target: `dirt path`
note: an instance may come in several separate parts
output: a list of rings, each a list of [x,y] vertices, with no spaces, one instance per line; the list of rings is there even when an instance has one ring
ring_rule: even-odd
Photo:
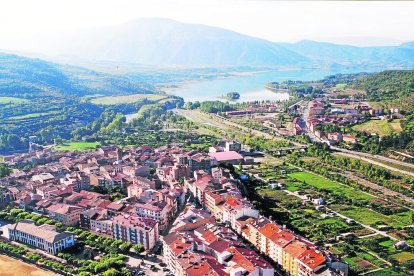
[[[19,276],[23,275],[28,276],[48,276],[55,275],[57,274],[40,269],[33,265],[27,264],[23,262],[4,255],[0,255],[0,275],[3,276]]]

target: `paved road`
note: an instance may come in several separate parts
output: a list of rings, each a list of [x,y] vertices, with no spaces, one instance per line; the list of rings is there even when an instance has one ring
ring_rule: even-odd
[[[352,180],[357,182],[362,185],[381,192],[385,195],[388,196],[400,197],[406,201],[414,204],[414,199],[403,194],[389,189],[385,187],[371,182],[367,180],[361,178],[349,172],[345,172],[340,175],[342,175]],[[412,209],[406,206],[398,205],[407,208],[414,211],[414,209]]]
[[[374,165],[380,166],[389,170],[414,177],[414,172],[399,169],[385,164],[368,158],[355,154],[354,152],[350,153],[346,151],[341,151],[334,154],[352,158],[357,159],[370,163]],[[340,149],[343,150],[345,149]]]
[[[372,158],[380,160],[387,162],[392,163],[414,169],[414,164],[410,163],[404,162],[397,160],[385,157],[380,155],[376,155],[362,152],[354,151],[349,150],[340,148],[333,146],[331,146],[332,149],[338,151],[351,154],[360,156],[366,158]]]

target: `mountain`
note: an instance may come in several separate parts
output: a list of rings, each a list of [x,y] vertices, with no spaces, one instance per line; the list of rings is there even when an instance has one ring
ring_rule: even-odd
[[[152,65],[208,66],[280,66],[303,65],[310,63],[308,59],[272,42],[244,35],[224,29],[194,24],[188,24],[166,19],[138,19],[131,22],[117,26],[101,28],[80,33],[70,34],[61,34],[53,38],[47,35],[39,37],[30,43],[32,51],[85,58],[91,60],[103,60]]]
[[[0,53],[0,96],[32,97],[41,96],[66,97],[77,97],[96,94],[110,95],[140,93],[154,93],[154,88],[145,83],[135,81],[122,76],[107,74],[73,66],[58,64],[42,60]]]
[[[286,43],[280,44],[289,50],[313,60],[318,64],[319,63],[329,64],[334,63],[346,66],[367,66],[389,68],[412,68],[414,65],[414,43],[405,43],[398,46],[359,47],[347,45],[342,45],[330,43],[305,40],[292,44]]]
[[[379,69],[387,69],[410,68],[414,67],[414,50],[413,43],[405,43],[399,46],[360,47],[313,41],[301,41],[297,43],[277,43],[245,35],[225,29],[203,25],[183,23],[168,19],[152,18],[142,18],[124,24],[108,27],[104,27],[78,32],[64,32],[39,35],[30,39],[21,41],[18,50],[34,52],[62,57],[72,63],[80,59],[91,62],[107,61],[116,63],[164,66],[213,67],[243,66],[258,67],[322,67],[340,68],[353,66],[363,70],[367,67],[375,67]]]

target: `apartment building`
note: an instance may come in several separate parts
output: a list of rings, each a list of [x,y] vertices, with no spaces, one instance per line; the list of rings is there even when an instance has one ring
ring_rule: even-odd
[[[116,239],[121,240],[124,242],[130,242],[133,244],[142,244],[146,250],[152,249],[159,238],[158,229],[158,221],[148,218],[144,218],[134,215],[124,214],[120,214],[112,219],[113,227],[113,238]]]

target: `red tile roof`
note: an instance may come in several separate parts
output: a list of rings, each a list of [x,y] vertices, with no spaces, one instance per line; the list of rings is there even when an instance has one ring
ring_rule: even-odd
[[[325,257],[324,256],[321,252],[318,252],[313,249],[308,249],[305,251],[300,255],[298,257],[299,260],[311,269],[313,270],[319,266],[323,265],[326,261]]]

